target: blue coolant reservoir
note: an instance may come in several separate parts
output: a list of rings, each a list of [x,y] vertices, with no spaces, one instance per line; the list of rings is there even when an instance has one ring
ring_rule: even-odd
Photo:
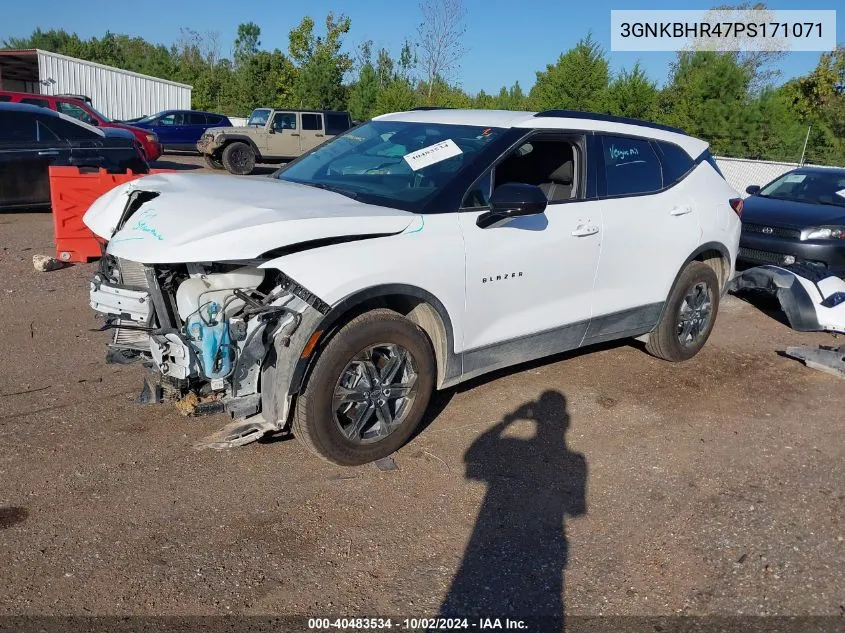
[[[229,330],[229,324],[222,313],[221,307],[217,302],[212,302],[203,307],[188,319],[186,325],[188,337],[199,357],[204,375],[209,379],[222,378],[228,376],[232,369],[232,351]]]

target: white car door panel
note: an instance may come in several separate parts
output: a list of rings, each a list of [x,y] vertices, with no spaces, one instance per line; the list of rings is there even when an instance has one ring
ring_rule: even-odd
[[[613,174],[613,164],[606,164],[607,178],[619,177],[614,194],[619,195],[619,189],[630,187],[633,195],[605,198],[600,202],[604,223],[602,257],[598,267],[593,304],[595,317],[628,312],[632,319],[622,318],[608,329],[602,326],[602,321],[597,318],[587,338],[598,336],[603,328],[606,337],[618,328],[617,332],[626,332],[637,327],[626,328],[636,322],[638,312],[642,318],[654,316],[655,305],[665,301],[674,279],[685,261],[700,242],[701,233],[694,200],[683,183],[652,194],[638,194],[637,187],[644,187],[646,163],[653,160],[659,171],[656,155],[645,155],[649,148],[640,144],[633,178]],[[605,163],[612,163],[609,146],[617,156],[636,147],[605,142]],[[662,187],[658,170],[656,189]],[[623,171],[628,165],[622,164],[618,168]]]
[[[591,295],[602,242],[601,230],[602,222],[600,207],[596,200],[548,205],[544,214],[515,218],[501,225],[484,229],[477,227],[476,221],[483,211],[463,211],[458,216],[466,251],[466,308],[464,350],[478,349],[571,325],[569,336],[575,335],[576,345],[564,344],[562,348],[578,347],[591,315]]]

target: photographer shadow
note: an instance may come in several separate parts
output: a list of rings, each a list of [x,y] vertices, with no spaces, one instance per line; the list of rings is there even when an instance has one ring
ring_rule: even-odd
[[[543,630],[562,630],[564,613],[564,570],[567,564],[568,545],[565,528],[565,518],[584,515],[587,469],[584,456],[567,449],[565,434],[569,426],[566,398],[557,391],[546,391],[537,401],[524,404],[478,438],[465,454],[466,478],[487,482],[488,488],[462,561],[440,609],[441,617],[480,618],[511,618],[541,620],[545,623]],[[509,430],[518,420],[534,423]],[[523,432],[514,437],[514,431],[534,431],[532,438]]]

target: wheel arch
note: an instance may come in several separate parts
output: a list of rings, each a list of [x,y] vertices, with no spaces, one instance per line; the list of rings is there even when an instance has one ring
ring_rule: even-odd
[[[406,317],[422,329],[430,341],[435,358],[437,372],[436,385],[439,389],[446,380],[460,373],[460,359],[454,352],[454,333],[451,319],[444,305],[433,294],[419,287],[405,284],[386,284],[357,291],[336,303],[324,317],[314,331],[322,331],[314,350],[307,358],[300,358],[293,372],[289,393],[300,393],[306,384],[316,359],[336,332],[353,318],[375,308],[391,309]]]
[[[666,309],[670,297],[682,273],[691,262],[700,261],[712,268],[719,281],[722,294],[727,290],[732,268],[732,262],[728,248],[720,242],[708,242],[700,245],[690,254],[679,268],[666,294],[666,298],[658,320],[658,324]]]
[[[226,135],[223,142],[213,153],[213,155],[222,154],[222,151],[229,145],[235,142],[243,142],[250,146],[256,156],[256,159],[260,159],[261,155],[257,145],[251,137],[243,135]]]

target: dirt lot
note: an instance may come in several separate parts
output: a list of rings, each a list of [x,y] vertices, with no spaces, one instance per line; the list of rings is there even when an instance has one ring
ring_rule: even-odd
[[[399,470],[333,467],[312,456],[296,440],[259,443],[226,452],[197,451],[191,445],[225,423],[223,416],[188,419],[169,407],[134,405],[141,378],[141,368],[106,366],[103,361],[107,335],[90,330],[100,325],[86,303],[93,263],[42,274],[32,270],[32,254],[52,252],[51,217],[45,213],[0,213],[0,434],[0,614],[255,614],[432,616],[442,608],[449,613],[643,614],[840,614],[844,613],[845,382],[776,354],[789,344],[835,342],[828,335],[800,334],[734,296],[724,299],[713,336],[704,351],[692,361],[674,366],[651,358],[635,345],[606,346],[497,374],[440,394],[424,431],[394,457]]]

